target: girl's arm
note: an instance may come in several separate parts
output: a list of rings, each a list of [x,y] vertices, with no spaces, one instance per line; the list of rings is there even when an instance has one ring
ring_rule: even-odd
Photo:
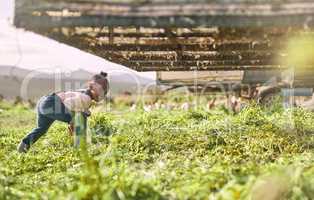
[[[89,107],[90,109],[92,99],[87,95],[83,93],[79,92],[65,92],[63,102],[66,107],[71,111],[78,112],[85,112],[89,113]]]
[[[83,93],[79,92],[64,92],[60,97],[65,105],[69,111],[74,112],[82,112],[82,113],[85,119],[86,118],[91,115],[89,109],[91,105],[91,98],[87,95]],[[69,123],[68,130],[70,135],[73,136],[74,130],[74,121],[72,120],[73,121]]]

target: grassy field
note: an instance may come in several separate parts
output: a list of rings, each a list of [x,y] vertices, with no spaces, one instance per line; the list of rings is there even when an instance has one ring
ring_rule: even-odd
[[[36,119],[35,112],[22,106],[12,106],[7,103],[0,103],[0,199],[137,199],[252,199],[262,200],[289,199],[314,199],[314,114],[300,109],[284,110],[279,108],[266,110],[253,105],[235,115],[218,108],[208,112],[202,109],[187,111],[168,111],[160,110],[146,113],[140,110],[123,114],[99,113],[93,114],[89,121],[93,137],[87,151],[72,149],[72,138],[68,135],[66,125],[61,123],[54,124],[47,134],[36,143],[27,154],[17,154],[16,146],[24,135],[33,128]]]

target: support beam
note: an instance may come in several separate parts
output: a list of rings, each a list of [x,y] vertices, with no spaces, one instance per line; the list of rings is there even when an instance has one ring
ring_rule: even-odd
[[[178,60],[185,61],[208,61],[231,60],[272,60],[280,57],[281,55],[278,53],[266,51],[239,51],[235,52],[207,52],[203,53],[197,52],[182,52],[181,59],[177,59],[177,55],[173,52],[156,52],[158,53],[152,52],[114,52],[119,57],[127,59],[125,60],[136,61],[174,61]]]
[[[131,16],[127,17],[123,16],[95,15],[88,15],[80,17],[63,17],[41,16],[34,16],[22,14],[15,16],[15,26],[28,29],[41,28],[66,27],[88,26],[92,27],[107,26],[119,26],[128,27],[132,26],[143,27],[198,27],[202,26],[205,27],[213,27],[217,26],[224,27],[294,27],[314,27],[314,20],[309,20],[310,18],[314,18],[314,11],[313,13],[305,14],[283,15],[266,16],[262,15],[258,16],[214,16],[210,15],[202,16],[194,15],[196,16],[163,16],[153,17],[147,16],[143,17],[139,16]]]
[[[174,51],[172,52],[181,51],[185,52],[188,51],[204,52],[215,51],[277,51],[283,49],[284,42],[279,41],[275,42],[271,41],[234,41],[216,42],[218,43],[210,42],[185,44],[181,44],[174,42],[166,44],[157,42],[155,43],[147,44],[117,43],[113,44],[105,43],[101,43],[96,39],[92,37],[70,36],[64,36],[58,32],[56,33],[50,33],[45,35],[56,40],[70,45],[77,46],[81,46],[92,47],[92,49],[102,51],[121,51],[152,52],[156,51],[161,52],[165,52]]]
[[[102,27],[104,26],[145,27],[219,27],[313,27],[314,25],[314,9],[314,3],[305,0],[292,3],[284,1],[273,3],[270,0],[257,3],[249,3],[246,1],[240,1],[236,3],[220,3],[222,2],[211,3],[197,2],[193,3],[179,4],[175,1],[171,3],[155,3],[152,1],[142,4],[135,3],[123,4],[116,3],[110,4],[99,1],[71,1],[61,0],[57,1],[47,0],[16,0],[16,11],[15,24],[19,27],[32,29],[38,27],[46,28],[59,27],[75,27],[79,26]]]
[[[114,44],[114,39],[113,35],[114,31],[114,27],[109,27],[109,44],[112,45]]]
[[[260,42],[262,43],[254,42],[225,42],[227,43],[211,44],[162,44],[158,45],[146,44],[140,44],[136,45],[132,44],[114,44],[116,45],[97,44],[97,48],[106,51],[182,51],[237,51],[250,51],[252,50],[257,51],[261,51],[277,49],[277,50],[283,47],[279,44],[280,45],[271,44],[267,42]]]
[[[219,39],[230,39],[243,38],[260,39],[281,37],[287,35],[287,33],[291,32],[291,28],[256,28],[249,28],[251,29],[243,28],[207,28],[201,27],[199,28],[177,28],[174,36],[180,39],[189,38],[212,38],[216,40]],[[138,31],[131,30],[127,28],[117,28],[113,34],[113,37],[134,38],[166,38],[168,35],[165,30],[167,28],[142,28]],[[91,34],[97,38],[100,37],[109,37],[109,32],[104,30],[105,31],[100,32],[89,28],[89,30],[79,34],[79,36],[87,37]],[[76,29],[84,29],[84,27],[79,27]]]
[[[200,67],[195,66],[183,67],[161,67],[163,68],[157,67],[145,67],[131,66],[127,66],[135,70],[144,72],[151,71],[191,71],[191,73],[194,73],[192,72],[193,70],[202,71],[228,71],[257,70],[283,70],[288,68],[289,67],[272,65],[260,66],[236,66],[234,65],[230,66],[224,65],[226,66],[220,66]]]
[[[279,65],[279,64],[273,61],[269,60],[239,60],[241,61],[235,60],[225,60],[221,61],[177,61],[173,62],[169,61],[160,61],[156,62],[148,61],[128,61],[121,63],[121,64],[129,66],[146,67],[158,67],[162,68],[169,67],[169,68],[176,67],[187,67],[194,66],[200,68],[209,68],[212,66],[233,66],[231,65],[238,66],[258,66],[275,65]]]

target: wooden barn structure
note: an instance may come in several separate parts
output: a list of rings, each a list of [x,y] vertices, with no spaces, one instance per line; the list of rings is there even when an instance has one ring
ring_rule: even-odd
[[[307,34],[311,36],[314,24],[314,2],[310,0],[175,0],[169,1],[163,0],[30,0],[16,0],[15,26],[41,34],[111,61],[139,71],[215,71],[224,70],[228,71],[239,70],[283,70],[290,66],[283,62],[291,55],[285,49],[287,38]]]

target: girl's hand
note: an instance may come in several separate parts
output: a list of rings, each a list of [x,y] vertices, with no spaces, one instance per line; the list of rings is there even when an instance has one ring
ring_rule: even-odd
[[[73,136],[74,128],[74,126],[73,122],[70,122],[68,126],[69,135],[72,136]]]
[[[84,110],[83,115],[85,118],[90,117],[91,113],[88,109],[87,111],[85,111]]]

